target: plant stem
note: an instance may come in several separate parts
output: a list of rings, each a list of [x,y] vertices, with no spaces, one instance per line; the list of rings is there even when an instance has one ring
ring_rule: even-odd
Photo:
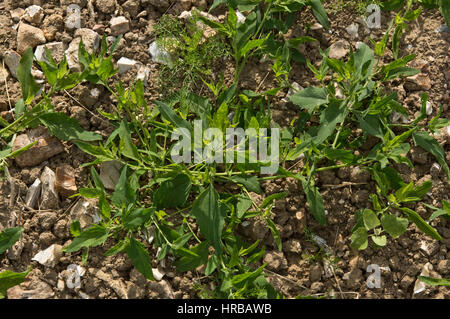
[[[315,171],[317,172],[329,170],[340,168],[348,166],[348,164],[341,164],[332,166],[317,168]]]

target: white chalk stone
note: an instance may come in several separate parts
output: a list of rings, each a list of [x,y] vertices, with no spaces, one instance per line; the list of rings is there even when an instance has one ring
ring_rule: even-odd
[[[153,275],[156,281],[161,281],[165,274],[165,273],[157,268],[152,268]]]
[[[123,74],[127,72],[135,66],[138,62],[135,60],[124,57],[121,57],[118,61],[117,63],[118,67],[118,74]]]
[[[59,261],[62,255],[62,248],[60,245],[54,244],[52,245],[46,249],[38,252],[31,260],[36,261],[43,265],[47,267],[53,268]]]
[[[172,64],[172,58],[169,52],[159,46],[156,41],[155,41],[150,44],[149,48],[149,52],[155,62],[163,64],[170,65]]]
[[[81,28],[81,9],[78,5],[74,4],[72,4],[67,7],[67,17],[65,22],[66,28],[71,29],[77,29]]]

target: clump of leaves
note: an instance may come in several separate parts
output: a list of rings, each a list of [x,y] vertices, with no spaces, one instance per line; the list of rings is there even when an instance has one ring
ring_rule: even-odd
[[[223,81],[203,81],[213,94],[208,98],[186,91],[155,102],[152,108],[146,103],[142,81],[127,89],[120,83],[111,88],[107,80],[115,73],[104,37],[100,53],[89,54],[80,43],[79,58],[84,70],[79,73],[68,73],[64,60],[59,64],[51,62],[40,64],[53,91],[75,86],[83,79],[106,87],[118,102],[112,113],[99,112],[116,128],[105,142],[91,132],[80,131],[73,120],[53,112],[45,91],[40,113],[25,123],[25,118],[1,131],[12,135],[18,127],[25,127],[34,121],[47,126],[51,133],[63,139],[72,140],[81,150],[96,158],[91,164],[92,186],[80,189],[78,196],[97,199],[101,221],[83,230],[75,220],[70,229],[75,240],[63,250],[70,253],[82,251],[83,261],[87,260],[90,247],[102,246],[110,239],[115,245],[106,252],[107,256],[122,253],[127,254],[136,268],[148,279],[154,279],[150,250],[155,247],[154,260],[159,262],[171,254],[174,265],[181,272],[205,266],[205,274],[216,283],[208,293],[218,298],[274,298],[281,297],[265,279],[265,264],[259,265],[266,249],[258,242],[248,243],[238,236],[238,227],[256,217],[265,221],[279,250],[283,248],[279,231],[271,217],[275,201],[287,196],[285,192],[269,195],[259,206],[253,201],[250,192],[263,193],[259,181],[290,177],[300,181],[313,216],[322,225],[327,225],[323,199],[313,177],[318,172],[348,166],[357,166],[370,172],[379,187],[372,197],[373,208],[360,212],[351,243],[356,249],[365,249],[369,235],[375,244],[382,247],[384,232],[394,237],[404,228],[406,218],[435,239],[440,235],[416,213],[404,205],[410,202],[420,200],[429,189],[430,183],[417,186],[403,182],[391,163],[413,164],[404,156],[410,149],[410,140],[435,156],[450,177],[443,148],[427,133],[449,124],[446,120],[437,117],[426,124],[425,95],[419,116],[408,124],[393,124],[390,116],[395,112],[408,115],[395,94],[382,94],[382,84],[394,79],[417,74],[417,70],[405,66],[414,56],[400,58],[385,66],[379,63],[387,44],[387,37],[374,44],[375,51],[363,44],[346,62],[329,58],[328,51],[322,52],[323,60],[319,68],[304,60],[322,85],[301,90],[289,98],[300,108],[297,121],[281,131],[280,157],[280,166],[276,175],[263,177],[257,176],[268,163],[261,157],[251,163],[252,153],[241,152],[223,142],[223,148],[244,161],[219,163],[203,158],[193,163],[175,161],[171,156],[176,148],[171,136],[181,127],[193,137],[196,123],[201,123],[204,128],[218,128],[224,136],[227,128],[254,129],[265,129],[267,134],[257,134],[268,141],[277,138],[270,115],[270,103],[280,87],[261,93],[239,89],[239,79],[246,62],[253,54],[266,53],[274,59],[273,69],[281,86],[287,85],[291,59],[295,59],[295,49],[305,38],[284,41],[279,35],[287,32],[286,25],[292,24],[296,12],[310,4],[316,17],[327,28],[329,24],[320,1],[266,1],[244,5],[235,1],[219,0],[213,4],[227,3],[229,7],[227,21],[220,23],[197,17],[228,39],[236,66],[234,83],[226,88]],[[185,56],[193,53],[186,48],[199,48],[201,37],[170,20],[161,34],[170,39],[169,33],[182,29],[182,36],[170,44]],[[123,168],[113,193],[106,190],[94,165],[116,160]],[[367,157],[354,153],[370,136],[378,142]],[[194,156],[198,156],[197,146],[203,149],[211,144],[212,138],[205,137],[198,141],[188,141]],[[294,173],[281,164],[297,159],[304,156],[304,167]],[[239,185],[238,190],[231,192],[217,188],[218,183]],[[248,13],[244,22],[238,22],[236,8]],[[247,133],[241,144],[248,146],[251,136]],[[24,87],[24,103],[29,103],[28,90]],[[362,134],[356,135],[351,128],[361,128]],[[436,207],[435,217],[445,215]],[[324,83],[327,76],[331,76],[331,82]],[[311,121],[312,117],[319,118],[319,123]],[[179,138],[188,138],[183,132]]]
[[[213,63],[222,63],[229,57],[230,53],[229,47],[221,34],[206,36],[203,29],[197,25],[197,13],[194,11],[193,17],[187,19],[185,23],[176,17],[169,14],[164,14],[155,26],[154,32],[158,45],[168,51],[172,57],[172,63],[169,65],[161,65],[159,73],[160,88],[164,94],[170,94],[182,88],[189,91],[198,91],[203,85],[202,80],[210,81],[216,78],[212,73]]]
[[[434,155],[450,178],[450,171],[445,161],[445,152],[439,144],[427,131],[433,131],[436,118],[424,124],[427,95],[422,95],[422,107],[419,116],[408,124],[391,123],[391,113],[397,112],[409,117],[407,110],[398,102],[396,93],[386,96],[381,93],[382,83],[395,79],[416,74],[420,71],[404,66],[415,56],[411,55],[397,59],[387,65],[379,66],[374,53],[367,45],[363,44],[356,52],[351,52],[347,62],[328,58],[327,52],[322,52],[323,60],[318,70],[308,62],[309,67],[321,82],[331,70],[333,78],[328,85],[321,87],[309,87],[294,94],[290,99],[304,111],[299,115],[300,128],[297,132],[296,147],[286,156],[293,160],[304,154],[306,162],[303,171],[309,176],[314,172],[353,165],[366,169],[377,183],[377,194],[372,195],[373,210],[367,208],[356,214],[357,223],[353,229],[352,247],[358,249],[366,249],[369,235],[376,246],[384,246],[386,242],[385,232],[395,238],[399,236],[405,231],[410,221],[416,224],[418,228],[433,238],[441,240],[441,236],[415,212],[401,204],[420,200],[432,186],[431,181],[415,187],[412,183],[408,184],[404,183],[399,174],[390,163],[404,163],[413,168],[411,161],[405,155],[410,151],[410,140]],[[311,210],[317,221],[325,225],[325,217],[321,195],[316,191],[315,196],[308,196],[308,188],[304,186],[308,200],[311,204]],[[367,141],[369,136],[376,139],[377,143],[366,156],[355,155],[354,151]],[[384,53],[387,41],[387,35],[379,43],[375,43],[375,52],[380,58]],[[321,118],[318,126],[305,126],[306,121],[315,114]],[[334,166],[316,168],[316,164],[327,158]],[[351,127],[361,127],[363,136],[353,136]],[[449,120],[441,119],[444,126]],[[398,213],[404,214],[406,218],[400,217]],[[291,174],[301,179],[297,174]],[[396,133],[400,128],[401,134]]]
[[[296,49],[301,43],[315,41],[315,39],[305,36],[285,41],[284,36],[294,24],[297,12],[303,10],[309,5],[315,17],[327,30],[330,26],[327,15],[320,0],[301,1],[297,0],[277,1],[253,1],[243,4],[238,1],[230,0],[221,0],[213,2],[212,9],[221,4],[227,3],[229,7],[227,19],[222,23],[212,21],[205,17],[199,16],[200,20],[226,37],[231,42],[232,54],[235,61],[235,71],[234,84],[237,85],[248,59],[255,55],[266,55],[274,61],[272,68],[282,87],[289,87],[288,76],[291,69],[291,60],[304,63],[305,57]],[[246,13],[244,22],[238,19],[237,9]],[[275,93],[278,89],[274,89]]]
[[[47,127],[51,135],[67,141],[78,140],[88,142],[101,140],[102,136],[96,133],[85,131],[76,120],[62,113],[55,112],[50,97],[54,94],[74,87],[85,80],[95,84],[101,84],[109,88],[107,82],[117,71],[112,62],[112,53],[121,37],[110,47],[108,56],[108,49],[105,35],[101,43],[100,52],[91,54],[87,52],[81,40],[79,46],[79,61],[84,68],[83,72],[69,72],[66,56],[58,63],[54,60],[49,50],[46,47],[46,60],[38,62],[46,78],[50,88],[46,90],[46,86],[37,84],[31,73],[34,58],[32,48],[27,49],[22,56],[18,68],[18,77],[22,90],[22,98],[17,101],[15,108],[16,119],[12,124],[0,120],[0,138],[7,142],[7,146],[0,151],[0,167],[6,167],[8,158],[12,158],[32,147],[34,143],[12,153],[12,146],[17,133],[28,128],[43,125]]]

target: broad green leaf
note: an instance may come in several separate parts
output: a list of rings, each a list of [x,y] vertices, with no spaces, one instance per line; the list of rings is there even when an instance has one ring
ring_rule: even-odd
[[[64,248],[62,250],[69,253],[77,251],[83,248],[96,247],[104,244],[107,239],[109,235],[109,230],[102,226],[98,225],[94,225],[83,232],[77,237],[73,240],[71,244]]]
[[[133,210],[122,218],[123,224],[124,227],[130,230],[135,230],[139,228],[140,227],[144,226],[145,223],[149,221],[155,210],[154,208],[138,208]]]
[[[228,117],[229,112],[228,111],[228,106],[226,103],[222,103],[215,113],[214,114],[213,119],[210,124],[210,127],[217,128],[221,131],[224,132],[229,126],[230,125]]]
[[[179,272],[185,272],[196,268],[208,262],[209,248],[209,241],[205,241],[190,249],[191,254],[182,257],[174,262],[174,266],[176,267]]]
[[[231,257],[230,255],[229,261],[227,266],[231,269],[231,268],[235,267],[241,263],[239,256],[239,248],[237,244],[234,244],[231,251]]]
[[[297,48],[300,44],[314,42],[318,41],[318,40],[312,37],[308,36],[302,36],[294,38],[287,40],[289,47],[293,48]]]
[[[400,175],[394,168],[390,167],[385,167],[384,169],[372,170],[373,175],[374,173],[374,178],[377,182],[381,189],[382,188],[386,188],[385,191],[386,189],[385,195],[388,189],[390,189],[397,190],[405,185]]]
[[[128,123],[124,118],[121,123],[119,128],[120,144],[120,148],[122,152],[122,155],[134,160],[139,161],[139,156],[138,151],[135,145],[133,144],[130,130],[128,126]]]
[[[219,203],[219,195],[211,184],[207,189],[200,194],[193,204],[191,213],[195,217],[200,228],[201,233],[209,240],[214,247],[217,255],[222,254],[222,243],[221,239],[226,215],[224,207]]]
[[[354,53],[353,58],[354,56],[354,65],[356,70],[363,76],[367,74],[367,70],[371,70],[374,64],[375,64],[374,53],[372,49],[367,45],[363,43],[358,50]]]
[[[450,178],[450,171],[449,167],[446,162],[445,152],[441,145],[433,138],[425,132],[417,132],[413,134],[413,138],[415,145],[421,147],[432,154],[438,161],[445,171],[449,180]]]
[[[0,233],[0,254],[4,253],[7,249],[11,248],[19,239],[23,230],[23,228],[19,227],[15,227],[13,228],[9,228],[5,230]]]
[[[327,30],[330,28],[330,22],[329,22],[327,14],[320,0],[310,0],[310,4],[312,8],[313,13],[319,23]]]
[[[127,177],[127,166],[123,167],[120,177],[116,186],[113,194],[111,198],[111,202],[118,207],[127,206],[127,205],[136,201],[137,195],[135,191],[133,190]]]
[[[246,43],[242,49],[241,48],[240,54],[241,56],[245,56],[249,51],[255,48],[259,48],[262,47],[266,40],[267,39],[259,39],[255,40],[252,40]]]
[[[253,202],[252,201],[246,194],[241,194],[237,195],[237,201],[238,199],[236,206],[237,218],[241,219],[248,210],[252,205]]]
[[[416,187],[415,188],[411,193],[410,195],[414,196],[421,199],[421,198],[431,190],[432,186],[432,181],[427,181]]]
[[[216,268],[218,267],[219,261],[217,255],[211,255],[208,260],[207,265],[206,263],[205,275],[208,276],[213,273]]]
[[[329,67],[340,75],[343,79],[347,79],[350,78],[350,73],[345,62],[340,60],[330,58],[326,58],[326,62]]]
[[[152,268],[149,254],[147,250],[143,244],[132,237],[131,236],[128,246],[124,249],[131,260],[135,268],[144,275],[144,277],[150,280],[154,280]]]
[[[440,0],[440,3],[439,8],[447,26],[450,27],[450,2],[447,0]]]
[[[49,62],[47,57],[47,61],[37,61],[40,66],[48,82],[51,86],[54,86],[57,81],[58,77],[58,67],[55,63]],[[47,47],[45,47],[46,53],[50,53],[50,57],[52,55],[51,54]]]
[[[101,195],[99,199],[98,206],[101,215],[105,221],[109,220],[109,219],[111,215],[111,208],[109,202],[106,200],[105,195]]]
[[[411,221],[415,223],[418,228],[423,232],[433,238],[437,240],[442,240],[442,238],[440,234],[431,226],[422,219],[419,214],[409,208],[403,207],[401,208],[400,208],[408,217]]]
[[[355,223],[353,227],[352,228],[352,233],[356,231],[357,229],[361,227],[365,228],[362,213],[362,211],[356,211],[354,215],[355,221]]]
[[[301,108],[306,110],[310,113],[312,113],[316,107],[320,106],[320,105],[328,103],[328,96],[326,88],[309,87],[302,90],[290,96],[290,101],[297,105]]]
[[[381,220],[381,224],[383,228],[391,237],[396,238],[403,234],[406,230],[408,226],[409,223],[407,219],[397,217],[394,215],[387,214],[382,216]]]
[[[266,265],[265,263],[264,265],[252,272],[248,272],[241,274],[235,275],[232,280],[233,285],[237,285],[245,283],[247,285],[248,285],[254,281],[262,272]]]
[[[45,125],[49,130],[51,134],[62,140],[68,141],[72,140],[91,141],[95,141],[102,140],[102,136],[96,133],[87,131],[82,128],[77,121],[77,120],[68,116],[63,113],[47,113],[42,115],[41,115],[39,119],[43,125]]]
[[[434,278],[426,276],[419,276],[418,279],[427,284],[433,286],[450,286],[450,279],[440,278]]]
[[[89,253],[89,247],[85,247],[83,250],[81,255],[82,259],[82,265],[86,265],[88,259]]]
[[[356,159],[356,156],[354,155],[352,150],[326,148],[325,150],[324,148],[324,154],[328,159],[335,160],[339,160],[346,164],[354,163]]]
[[[236,28],[237,24],[237,15],[233,7],[234,6],[229,6],[228,11],[228,24],[234,29]]]
[[[232,41],[232,45],[235,53],[239,57],[243,57],[242,50],[256,30],[257,26],[257,16],[255,12],[253,12],[247,16],[245,22],[242,24],[238,24],[235,35]]]
[[[250,256],[249,256],[247,260],[248,264],[251,264],[260,260],[265,254],[266,250],[264,245],[261,250],[255,253]]]
[[[368,235],[366,230],[364,227],[360,227],[354,231],[351,237],[351,245],[350,243],[351,248],[358,250],[363,250],[367,248],[368,244]]]
[[[191,232],[190,234],[189,232],[183,235],[178,238],[173,242],[172,249],[177,250],[183,247],[192,237],[193,236]]]
[[[375,194],[370,194],[369,196],[371,200],[372,204],[373,207],[375,211],[381,211],[382,209],[381,205],[380,204],[378,196]]]
[[[427,205],[426,206],[435,210],[431,216],[430,215],[429,221],[431,221],[436,218],[440,216],[444,216],[448,218],[446,219],[450,219],[450,202],[444,200],[442,201],[443,209],[436,208],[431,206]]]
[[[96,72],[98,76],[102,81],[102,83],[107,83],[108,79],[115,75],[118,71],[118,69],[114,69],[114,65],[111,61],[112,57],[106,58],[108,59],[103,60]]]
[[[208,98],[206,97],[200,96],[193,93],[189,93],[180,100],[180,103],[182,107],[187,107],[199,117],[210,111],[211,107],[212,107],[210,102]]]
[[[416,20],[419,16],[422,11],[422,9],[418,8],[418,9],[410,11],[409,11],[402,17],[407,21],[411,21],[409,22]]]
[[[17,117],[18,117],[23,114],[26,110],[26,106],[23,99],[21,97],[15,104],[14,110]],[[4,119],[2,118],[1,118],[2,120]],[[9,124],[5,125],[6,126]]]
[[[192,128],[191,124],[187,121],[183,119],[174,112],[174,110],[164,103],[159,101],[155,101],[155,103],[158,107],[163,117],[167,120],[176,128],[185,128],[191,131],[193,129]]]
[[[248,191],[256,192],[255,193],[259,194],[263,193],[258,179],[257,176],[241,175],[237,175],[239,176],[234,176],[230,178],[232,181],[238,184],[242,184]]]
[[[395,192],[395,197],[398,202],[406,202],[409,196],[414,190],[414,185],[411,181],[409,184],[407,184],[399,189]]]
[[[389,39],[389,33],[393,25],[394,21],[395,20],[391,20],[387,30],[382,38],[379,42],[375,42],[371,37],[370,40],[374,45],[374,48],[375,52],[379,57],[383,56],[385,51],[387,47],[387,43]]]
[[[105,189],[100,177],[96,169],[95,169],[93,165],[91,168],[91,175],[94,182],[96,188],[100,190],[104,193]]]
[[[370,230],[380,225],[380,222],[376,214],[376,213],[369,209],[364,209],[363,214],[363,221],[365,226],[367,230]]]
[[[260,240],[257,240],[257,241],[248,247],[244,249],[245,248],[241,248],[241,250],[239,252],[239,256],[245,256],[249,254],[255,249],[258,247]]]
[[[74,141],[73,143],[84,152],[96,157],[99,160],[104,161],[113,160],[113,156],[109,154],[106,149],[101,146],[98,146],[83,142],[79,141]]]
[[[388,1],[381,2],[381,7],[383,11],[396,11],[402,8],[404,5],[405,0],[386,0]]]
[[[121,252],[125,250],[129,244],[129,240],[130,239],[126,238],[122,240],[119,240],[119,242],[107,251],[104,254],[105,257],[112,256]]]
[[[82,39],[79,44],[78,51],[78,59],[81,64],[82,66],[83,64],[83,72],[86,72],[90,71],[90,64],[92,60],[92,59],[91,55],[87,52],[83,42]]]
[[[343,122],[347,114],[347,111],[343,110],[336,104],[332,103],[321,113],[320,120],[320,125],[317,134],[314,138],[314,144],[319,145],[322,143],[331,135],[332,135],[335,130],[337,124]]]
[[[28,270],[24,272],[20,273],[16,273],[8,270],[0,273],[0,299],[7,297],[7,290],[22,283],[25,279],[28,274],[32,269],[31,265]]]
[[[385,72],[401,67],[406,66],[408,62],[412,61],[415,57],[415,54],[410,54],[394,61],[386,65],[383,65],[382,68]]]
[[[385,77],[385,81],[389,81],[394,79],[396,78],[400,78],[412,76],[417,74],[420,73],[420,70],[414,68],[404,67],[400,67],[389,70],[386,74]]]
[[[228,0],[214,0],[214,1],[212,5],[209,10],[210,11],[222,4],[224,4],[228,3]]]
[[[237,86],[238,85],[234,84],[222,91],[217,100],[217,104],[220,105],[221,105],[224,103],[229,103],[233,100],[236,95],[237,90]]]
[[[430,120],[428,124],[430,131],[434,132],[438,130],[447,126],[450,126],[450,119],[440,118],[443,112],[442,106],[437,115]],[[421,116],[417,117],[420,118],[420,117]]]
[[[386,245],[387,241],[387,239],[385,235],[381,235],[383,236],[371,236],[372,239],[375,244],[382,247]]]
[[[444,210],[440,209],[439,209],[437,210],[430,216],[429,221],[431,221],[437,218],[438,217],[442,216],[446,216],[448,220],[450,217],[450,213]]]
[[[306,195],[307,200],[309,204],[311,213],[318,223],[322,225],[326,225],[326,216],[324,206],[323,199],[317,187],[308,184],[306,180],[303,179],[301,180],[303,189]]]
[[[275,224],[270,218],[265,218],[266,222],[274,238],[274,240],[276,244],[279,251],[282,251],[282,242],[280,233]]]
[[[231,36],[231,34],[229,30],[224,25],[220,23],[209,19],[201,15],[198,15],[198,19],[205,24],[210,27],[217,30],[221,33],[226,35],[227,36]]]
[[[80,222],[78,220],[74,220],[71,224],[70,229],[70,233],[71,231],[72,236],[77,237],[81,235],[82,231]]]
[[[373,136],[377,137],[381,139],[384,139],[383,127],[382,124],[377,116],[373,115],[368,115],[364,118],[360,117],[358,119],[360,124],[363,131]]]
[[[40,86],[36,82],[33,77],[31,73],[33,62],[33,53],[32,48],[28,48],[23,54],[20,60],[19,65],[17,69],[17,78],[21,84],[22,90],[22,98],[26,105],[30,104],[40,89]],[[22,114],[17,114],[18,117]]]
[[[79,194],[84,197],[87,198],[96,198],[100,197],[103,193],[102,191],[98,189],[86,188],[80,188],[79,190]]]
[[[154,192],[153,197],[153,202],[157,209],[168,208],[173,208],[183,206],[186,202],[189,196],[192,184],[188,176],[184,174],[180,174],[170,180],[163,182],[159,188]]]

